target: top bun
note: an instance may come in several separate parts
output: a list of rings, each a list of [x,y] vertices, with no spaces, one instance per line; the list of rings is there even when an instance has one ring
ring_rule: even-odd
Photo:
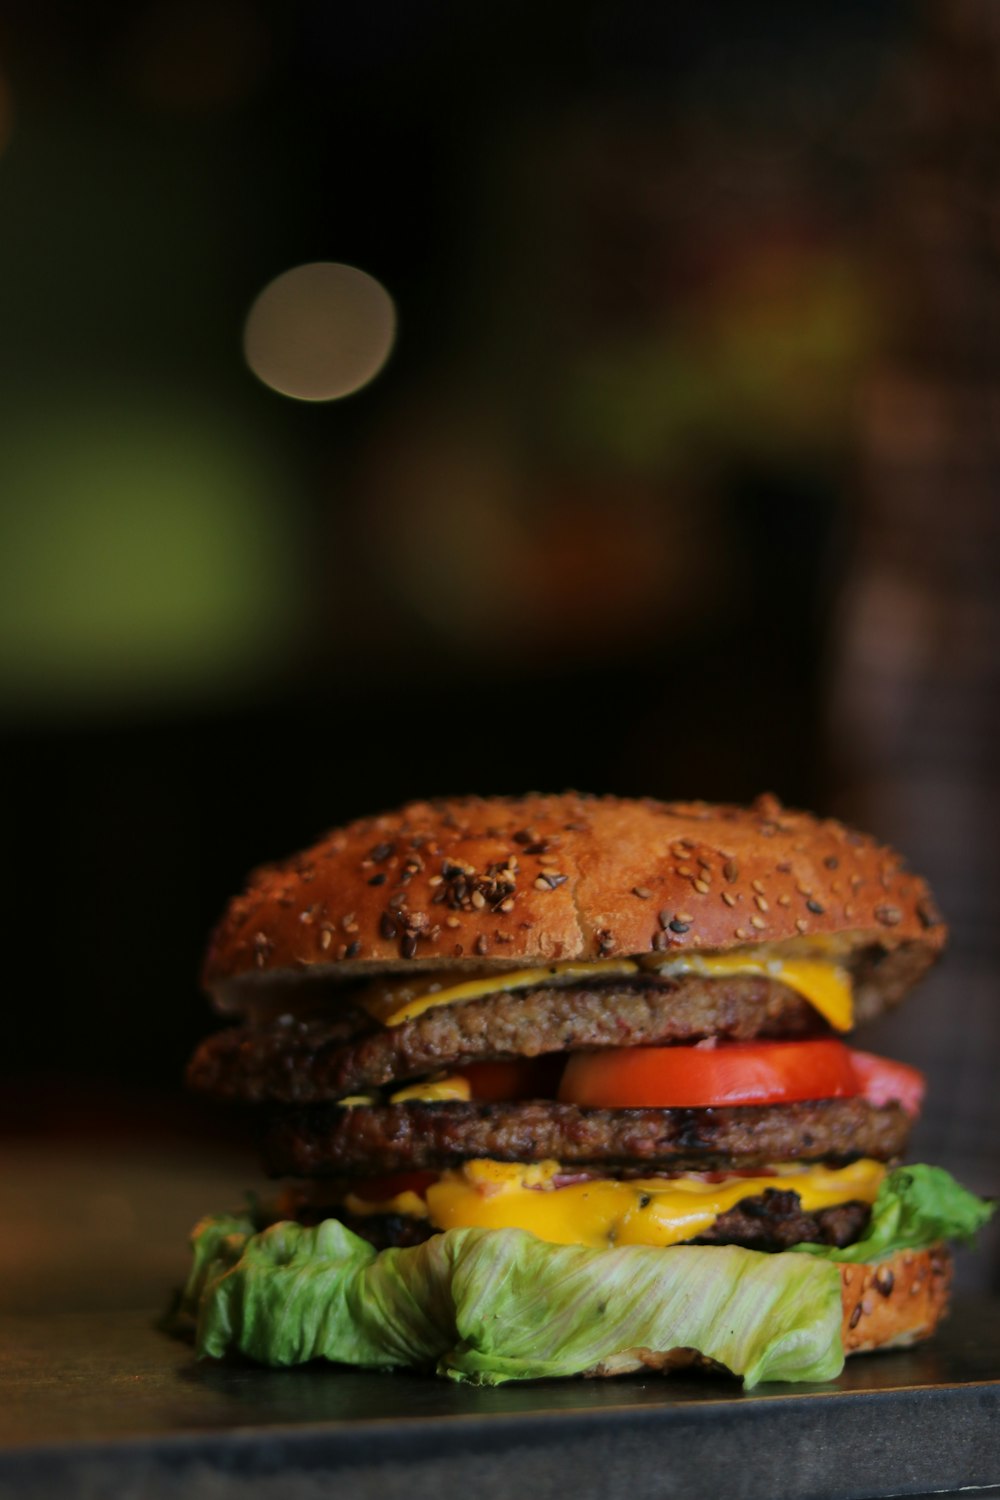
[[[466,798],[421,802],[335,830],[302,854],[254,872],[246,892],[232,902],[210,942],[204,982],[222,1006],[234,1007],[262,981],[308,976],[357,977],[394,970],[524,967],[526,963],[597,959],[696,949],[717,952],[759,943],[831,952],[858,970],[857,1016],[864,1020],[900,995],[934,961],[947,936],[928,889],[892,850],[835,822],[788,810],[772,795],[761,795],[750,808],[694,802],[673,804],[568,793],[507,798]]]

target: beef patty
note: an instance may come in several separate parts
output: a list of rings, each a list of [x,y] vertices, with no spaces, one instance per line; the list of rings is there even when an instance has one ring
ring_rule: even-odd
[[[458,1004],[436,1007],[397,1027],[377,1027],[369,1021],[365,1034],[349,1034],[359,1023],[348,1018],[299,1020],[289,1016],[263,1024],[229,1028],[203,1041],[189,1065],[188,1081],[194,1088],[221,1098],[250,1102],[318,1103],[408,1080],[438,1069],[484,1059],[504,1059],[591,1048],[696,1042],[710,1036],[725,1040],[798,1036],[826,1029],[814,1008],[797,993],[769,977],[741,975],[714,977],[690,975],[587,987],[550,987],[499,993]]]
[[[544,1101],[493,1104],[454,1102],[361,1106],[320,1105],[273,1109],[264,1131],[265,1164],[272,1174],[308,1177],[378,1175],[400,1171],[445,1168],[477,1157],[525,1163],[553,1159],[565,1164],[658,1164],[676,1170],[759,1167],[786,1161],[848,1162],[864,1155],[887,1161],[903,1152],[912,1122],[899,1104],[876,1106],[859,1097],[782,1105],[668,1109],[601,1109]]]

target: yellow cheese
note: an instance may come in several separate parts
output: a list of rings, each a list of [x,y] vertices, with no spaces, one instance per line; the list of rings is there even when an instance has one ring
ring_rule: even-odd
[[[460,1075],[449,1075],[423,1080],[399,1090],[391,1095],[389,1102],[393,1104],[411,1101],[422,1101],[431,1102],[460,1100],[467,1101],[471,1098],[471,1091],[468,1079]]]
[[[379,983],[356,999],[369,1014],[386,1026],[398,1026],[437,1006],[454,1004],[501,992],[540,985],[553,980],[564,982],[591,977],[604,978],[635,975],[640,969],[632,960],[609,961],[555,963],[541,967],[477,976],[456,984],[448,984],[440,973],[418,980],[410,978]]]
[[[714,1182],[696,1173],[668,1179],[655,1177],[625,1181],[594,1179],[557,1188],[551,1182],[560,1169],[555,1161],[526,1167],[489,1161],[470,1161],[462,1170],[447,1172],[427,1190],[427,1207],[432,1225],[441,1230],[459,1227],[521,1228],[548,1242],[604,1248],[627,1244],[669,1246],[705,1233],[719,1217],[743,1199],[758,1196],[770,1188],[798,1193],[803,1210],[809,1212],[853,1200],[872,1203],[887,1169],[878,1161],[863,1159],[843,1168],[780,1166],[762,1172],[759,1176],[735,1176]]]
[[[669,976],[689,973],[700,974],[709,977],[744,974],[759,975],[776,979],[801,995],[837,1030],[848,1031],[853,1023],[853,1001],[850,975],[844,967],[823,959],[786,959],[766,950],[756,953],[744,951],[722,955],[687,955],[670,958],[654,965],[656,972]]]
[[[427,1205],[419,1194],[411,1190],[407,1190],[380,1201],[367,1200],[353,1193],[346,1194],[343,1200],[343,1206],[352,1214],[358,1217],[391,1214],[420,1219],[428,1217]]]

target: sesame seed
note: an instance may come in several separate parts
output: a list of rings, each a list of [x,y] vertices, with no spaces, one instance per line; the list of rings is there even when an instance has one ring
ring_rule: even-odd
[[[397,923],[392,913],[386,912],[381,915],[379,926],[380,935],[386,940],[390,940],[394,939],[397,933]]]
[[[762,930],[766,927],[766,923],[762,917],[753,915],[749,919],[750,925],[758,930]]]
[[[722,900],[730,907],[735,907],[736,903],[735,897],[729,891],[723,891],[721,894]]]
[[[888,1266],[881,1265],[876,1270],[874,1277],[874,1284],[883,1297],[888,1298],[891,1294],[894,1284],[894,1274]]]
[[[748,934],[741,925],[734,930],[734,934],[738,939],[745,940]]]
[[[784,907],[789,907],[791,903],[791,897],[786,893],[781,895],[777,899],[778,905]]]
[[[475,889],[471,896],[471,902],[474,908],[481,909],[486,906],[486,901],[481,891]]]
[[[400,946],[401,956],[405,959],[410,959],[415,956],[417,949],[417,938],[413,933],[408,933],[403,936]]]
[[[322,949],[327,950],[330,946],[332,942],[332,933],[328,928],[324,928],[320,933],[319,942]]]
[[[457,929],[461,924],[459,919],[453,915],[449,915],[445,920],[445,925],[450,929]]]
[[[512,911],[514,907],[514,897],[509,897],[501,902],[499,909],[502,913],[508,913]]]
[[[676,917],[670,921],[669,926],[670,930],[678,934],[685,933],[690,929],[690,921],[683,921],[680,917]]]
[[[754,879],[751,883],[751,889],[762,896],[764,893],[764,887],[759,879]]]
[[[385,872],[380,872],[370,877],[367,883],[370,886],[378,886],[383,885],[387,879]]]
[[[633,886],[632,892],[636,897],[643,900],[647,900],[651,898],[652,893],[648,888],[641,886]]]
[[[733,859],[727,859],[723,866],[723,874],[725,878],[729,883],[733,883],[738,879],[739,869],[737,862]]]
[[[875,916],[877,921],[884,925],[890,926],[894,926],[900,923],[902,919],[902,911],[897,907],[889,905],[881,905],[875,909]]]
[[[797,931],[804,934],[808,928],[808,924],[806,920],[802,918],[797,918],[795,924]]]
[[[346,946],[344,954],[344,958],[351,959],[357,956],[361,950],[361,944],[359,940],[355,940]]]
[[[754,899],[756,905],[761,912],[767,912],[769,909],[769,904],[763,895],[757,895]]]
[[[701,879],[694,879],[692,883],[695,890],[701,894],[708,894],[710,891],[710,887],[707,882]]]
[[[432,875],[428,881],[428,885],[433,888],[441,885],[444,879],[443,875]]]
[[[817,915],[822,915],[825,911],[825,907],[815,899],[811,898],[806,901],[806,906],[808,910]]]
[[[685,911],[681,911],[676,914],[676,919],[690,924],[694,920],[693,915]]]
[[[475,950],[478,955],[482,956],[486,954],[488,950],[488,941],[485,934],[480,934],[477,938],[475,944]]]
[[[652,941],[651,946],[654,951],[664,951],[668,949],[670,945],[670,940],[667,932],[663,931],[659,931],[654,934]]]
[[[694,873],[692,868],[688,865],[684,864],[680,864],[675,867],[677,875],[688,879],[693,878]]]
[[[387,842],[382,842],[373,847],[369,852],[368,857],[373,863],[379,863],[390,857],[394,851],[394,844]]]
[[[661,928],[665,929],[668,928],[672,919],[672,914],[668,909],[659,910],[658,918]]]

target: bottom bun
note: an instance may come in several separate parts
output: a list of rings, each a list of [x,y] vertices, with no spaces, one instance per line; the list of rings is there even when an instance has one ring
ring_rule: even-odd
[[[952,1258],[944,1243],[919,1251],[903,1251],[874,1264],[839,1264],[843,1307],[842,1335],[845,1355],[908,1346],[930,1335],[947,1311],[952,1275]]]

